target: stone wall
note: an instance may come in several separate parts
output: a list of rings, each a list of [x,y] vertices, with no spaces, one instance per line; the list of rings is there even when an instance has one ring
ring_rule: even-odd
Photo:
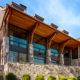
[[[1,26],[4,15],[5,11],[5,7],[4,9],[0,7],[0,28]]]
[[[3,37],[3,41],[1,47],[2,45],[1,50],[1,65],[4,65],[6,63],[8,63],[6,62],[10,59],[8,59],[9,55],[9,37]]]
[[[73,65],[78,66],[79,60],[77,59],[73,59],[71,62],[71,66],[75,66]]]
[[[59,76],[64,76],[68,78],[68,77],[72,76],[76,77],[80,75],[80,67],[76,66],[67,66],[53,65],[49,65],[45,64],[45,65],[38,64],[24,63],[12,63],[10,62],[4,65],[4,75],[5,75],[10,72],[13,72],[16,76],[17,74],[17,78],[21,80],[22,75],[25,74],[30,74],[31,76],[31,80],[34,80],[35,76],[41,74],[43,74],[45,76],[45,80],[47,80],[47,79],[49,75],[53,75],[57,77],[57,80]]]
[[[4,68],[4,66],[2,65],[0,65],[0,74],[3,74]]]

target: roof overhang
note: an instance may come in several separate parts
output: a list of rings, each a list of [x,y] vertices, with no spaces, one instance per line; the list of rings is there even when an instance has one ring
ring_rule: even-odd
[[[54,28],[45,23],[40,21],[29,15],[21,11],[20,11],[13,7],[9,5],[7,5],[7,11],[6,9],[5,15],[8,13],[8,16],[10,11],[11,11],[11,14],[8,20],[9,23],[16,26],[24,29],[27,30],[31,29],[32,26],[37,22],[41,23],[40,24],[35,31],[35,34],[37,34],[41,36],[46,38],[55,32],[57,32],[58,33],[54,39],[52,40],[58,43],[61,43],[69,39],[70,40],[66,45],[67,47],[74,48],[79,46],[80,44],[80,42],[73,38],[69,36]],[[9,12],[6,12],[8,11],[9,9]],[[3,17],[5,18],[6,16]]]

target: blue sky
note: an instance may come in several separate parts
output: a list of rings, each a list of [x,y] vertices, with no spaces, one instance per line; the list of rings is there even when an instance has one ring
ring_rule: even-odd
[[[30,14],[31,16],[35,14],[37,14],[43,17],[45,20],[44,22],[48,24],[51,23],[53,23],[57,25],[58,26],[58,30],[62,30],[64,29],[68,31],[70,36],[75,37],[73,38],[77,38],[80,37],[80,0],[14,0],[12,1],[18,4],[21,3],[25,5],[26,7],[27,5],[27,14]],[[11,0],[1,0],[0,2],[0,6],[4,6],[3,7],[7,4],[6,3],[10,4],[11,2]]]

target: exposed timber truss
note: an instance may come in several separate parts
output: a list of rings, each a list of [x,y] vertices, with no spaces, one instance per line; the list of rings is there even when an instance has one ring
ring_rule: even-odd
[[[65,41],[61,43],[60,43],[59,47],[60,47],[59,53],[62,54],[63,54],[64,49],[66,45],[70,40],[71,39],[69,39]]]
[[[29,44],[32,44],[33,40],[34,33],[36,29],[40,24],[41,23],[37,22],[29,29]]]
[[[49,50],[51,45],[51,43],[53,39],[53,38],[59,33],[55,32],[53,33],[48,37],[47,38],[47,50]]]

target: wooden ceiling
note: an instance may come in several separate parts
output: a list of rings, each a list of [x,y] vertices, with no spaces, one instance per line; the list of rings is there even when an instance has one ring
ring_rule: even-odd
[[[52,40],[58,43],[61,43],[69,39],[71,40],[65,45],[68,47],[73,48],[78,46],[79,44],[80,46],[80,42],[73,38],[67,35],[56,29],[55,29],[52,27],[46,24],[45,23],[38,20],[29,15],[14,8],[9,5],[8,6],[8,7],[11,11],[11,16],[9,18],[9,23],[21,28],[25,29],[26,30],[32,29],[30,28],[37,22],[39,22],[41,24],[36,28],[35,33],[36,34],[46,38],[52,34],[52,33],[57,32],[58,32],[58,33],[54,39]]]

